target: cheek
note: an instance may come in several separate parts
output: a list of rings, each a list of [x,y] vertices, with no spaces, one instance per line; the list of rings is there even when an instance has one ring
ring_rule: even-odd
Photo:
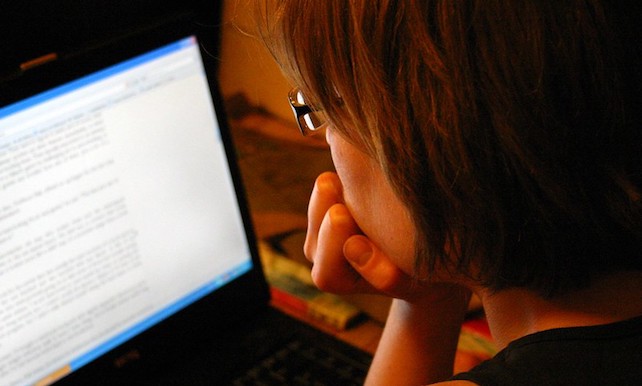
[[[363,230],[366,235],[400,268],[413,277],[415,268],[415,229],[405,206],[390,191],[373,193],[369,208],[360,208],[359,213],[363,210],[367,211],[363,218]]]
[[[414,268],[414,240],[415,230],[407,209],[396,195],[376,162],[358,149],[338,136],[327,135],[335,167],[343,186],[344,201],[363,233],[396,263],[402,270],[411,275]]]

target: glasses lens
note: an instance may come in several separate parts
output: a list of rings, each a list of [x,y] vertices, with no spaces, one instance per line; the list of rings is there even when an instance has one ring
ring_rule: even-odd
[[[307,114],[306,114],[301,117],[307,127],[311,130],[316,130],[323,126],[325,122],[324,118],[323,118],[321,113],[316,111],[313,111]]]
[[[290,98],[294,108],[299,111],[294,112],[298,115],[300,125],[303,131],[316,131],[325,125],[326,120],[323,113],[307,101],[301,90],[297,90],[290,95]],[[301,111],[301,107],[305,106],[304,111]]]
[[[301,90],[296,90],[296,92],[294,96],[296,102],[300,105],[307,105],[305,96],[304,95]]]

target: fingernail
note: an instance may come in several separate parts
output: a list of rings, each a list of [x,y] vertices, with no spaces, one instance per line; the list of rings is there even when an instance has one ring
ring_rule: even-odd
[[[361,236],[353,236],[348,239],[344,244],[344,257],[352,263],[358,266],[363,266],[370,260],[373,251],[369,241],[365,239]]]

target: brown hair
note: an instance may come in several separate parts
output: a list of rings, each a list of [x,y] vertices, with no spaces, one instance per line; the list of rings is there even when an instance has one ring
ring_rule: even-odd
[[[490,288],[527,287],[549,297],[588,284],[594,275],[617,270],[642,269],[641,202],[642,169],[640,129],[640,80],[635,73],[640,60],[637,31],[627,29],[639,20],[623,16],[631,10],[615,13],[596,0],[558,1],[386,1],[283,0],[264,18],[263,37],[287,76],[324,110],[335,130],[363,148],[380,163],[399,196],[410,209],[419,232],[417,268],[430,271],[438,264],[473,277]],[[457,251],[453,262],[447,251]]]

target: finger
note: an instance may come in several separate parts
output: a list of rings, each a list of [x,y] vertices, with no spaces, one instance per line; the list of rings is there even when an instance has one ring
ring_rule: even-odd
[[[348,238],[360,232],[358,227],[348,210],[342,203],[331,206],[323,220],[319,231],[317,248],[314,255],[314,262],[312,270],[312,278],[316,286],[324,291],[338,293],[354,292],[359,290],[360,276],[345,259],[343,253],[343,245]]]
[[[384,293],[390,296],[398,298],[407,298],[412,292],[415,281],[410,276],[405,273],[387,256],[376,247],[366,236],[360,235],[355,235],[348,238],[344,244],[343,251],[346,260],[359,275],[366,282],[375,290],[380,293]]]
[[[342,191],[341,184],[337,175],[331,172],[325,172],[318,176],[315,183],[308,208],[308,218],[306,238],[304,244],[304,254],[309,261],[313,262],[318,242],[318,234],[323,220],[327,212],[331,206],[342,201]]]

